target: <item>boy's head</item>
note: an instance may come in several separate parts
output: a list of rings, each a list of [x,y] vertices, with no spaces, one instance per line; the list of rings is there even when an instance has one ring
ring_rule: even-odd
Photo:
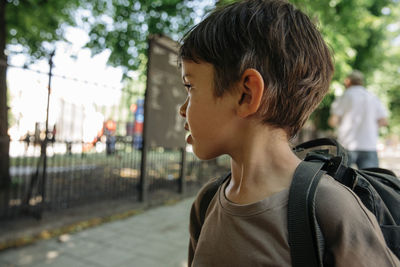
[[[187,60],[199,63],[204,62],[212,64],[214,68],[214,88],[216,97],[221,97],[227,92],[235,90],[235,85],[240,79],[245,70],[251,68],[256,69],[263,77],[265,88],[260,107],[255,115],[262,122],[272,126],[285,129],[289,138],[295,135],[321,100],[328,90],[333,71],[333,66],[330,52],[321,35],[307,16],[287,2],[279,0],[249,0],[235,3],[215,10],[199,24],[190,30],[184,37],[179,56],[180,60]]]
[[[346,77],[345,82],[345,87],[347,88],[354,85],[363,85],[364,76],[361,71],[355,70],[354,70]]]

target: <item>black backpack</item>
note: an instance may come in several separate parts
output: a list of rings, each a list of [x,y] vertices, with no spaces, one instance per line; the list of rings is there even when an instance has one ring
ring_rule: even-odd
[[[294,152],[303,160],[296,170],[289,191],[288,214],[288,221],[289,243],[291,250],[292,266],[323,266],[324,240],[316,219],[315,208],[315,193],[321,177],[326,173],[351,189],[356,193],[363,203],[376,217],[388,246],[400,259],[400,181],[392,171],[378,168],[357,170],[347,166],[347,154],[341,145],[334,139],[323,138],[310,141],[299,145],[294,148]],[[230,173],[212,182],[200,201],[200,222],[203,226],[208,206],[220,186],[230,177]]]

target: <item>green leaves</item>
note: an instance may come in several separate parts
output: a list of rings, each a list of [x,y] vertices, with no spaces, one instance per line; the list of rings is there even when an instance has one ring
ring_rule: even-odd
[[[33,58],[40,58],[49,54],[51,49],[51,43],[57,40],[64,40],[63,32],[63,25],[75,25],[72,14],[79,4],[78,0],[37,1],[31,0],[26,0],[24,1],[9,1],[6,6],[6,25],[7,29],[6,44],[22,45],[24,52]]]
[[[135,1],[131,0],[114,0],[112,1],[100,0],[91,5],[92,11],[96,21],[91,25],[91,29],[89,33],[90,40],[87,46],[92,49],[93,53],[98,53],[107,48],[111,49],[111,54],[109,59],[109,63],[114,66],[122,66],[125,71],[136,70],[144,63],[140,55],[146,55],[147,43],[147,38],[149,34],[162,34],[167,35],[176,40],[180,38],[185,30],[194,23],[194,6],[193,1],[169,0],[148,1],[144,0]]]
[[[138,69],[139,65],[143,63],[138,56],[146,53],[147,45],[147,35],[152,34],[165,34],[176,40],[180,38],[185,30],[194,23],[195,2],[187,0],[159,0],[155,1],[141,0],[106,0],[88,1],[68,0],[46,1],[25,0],[23,1],[8,1],[6,7],[6,17],[7,33],[6,44],[22,45],[25,54],[31,55],[33,59],[40,58],[49,54],[49,43],[53,43],[58,40],[64,40],[64,29],[66,25],[79,26],[88,30],[90,41],[86,46],[92,50],[94,55],[106,49],[111,49],[111,54],[109,60],[110,65],[123,67],[125,71]],[[77,10],[89,10],[84,15],[78,16]]]
[[[389,43],[393,37],[386,27],[392,23],[398,22],[399,15],[399,9],[398,0],[323,0],[319,1],[305,0],[292,0],[291,2],[307,13],[312,17],[317,17],[319,22],[319,27],[325,39],[332,49],[335,60],[335,72],[332,83],[341,84],[346,75],[353,69],[359,69],[365,74],[367,86],[373,88],[375,92],[382,98],[386,98],[388,103],[392,102],[385,95],[393,90],[398,90],[389,83],[382,84],[377,78],[379,72],[396,73],[398,74],[396,64],[388,64],[396,58],[400,60],[400,53],[396,54],[392,52],[395,48]],[[324,100],[313,116],[316,126],[323,130],[328,129],[327,124],[322,122],[327,120],[329,115],[329,107],[333,99],[333,94],[329,94]],[[398,116],[400,119],[400,111],[393,109],[393,105],[389,105],[393,116]],[[387,79],[397,79],[393,76],[387,76]],[[392,93],[391,97],[395,97]]]

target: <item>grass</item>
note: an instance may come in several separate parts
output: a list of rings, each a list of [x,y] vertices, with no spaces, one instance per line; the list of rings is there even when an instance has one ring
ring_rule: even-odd
[[[62,167],[74,165],[75,166],[81,166],[93,164],[98,165],[117,163],[121,165],[132,164],[136,165],[140,163],[141,159],[141,151],[135,150],[122,149],[113,154],[107,156],[105,152],[101,153],[92,153],[94,152],[86,153],[60,154],[56,154],[47,157],[47,166],[52,167]],[[180,151],[169,151],[157,149],[148,152],[147,156],[149,163],[171,161],[180,161],[181,154]],[[41,161],[40,157],[28,156],[21,157],[10,157],[10,167],[24,166],[27,167],[36,167],[39,161]],[[194,157],[186,157],[190,159]]]

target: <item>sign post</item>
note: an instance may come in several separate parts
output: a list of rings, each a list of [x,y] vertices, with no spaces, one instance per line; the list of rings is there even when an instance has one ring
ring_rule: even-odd
[[[186,93],[182,86],[181,75],[177,67],[178,43],[166,37],[158,35],[154,35],[149,38],[148,58],[147,67],[147,77],[144,107],[143,141],[142,150],[141,172],[140,187],[140,201],[147,201],[148,186],[147,175],[147,153],[149,148],[156,147],[179,149],[185,154],[185,139],[184,120],[179,114],[179,108],[186,98]],[[184,182],[184,176],[182,172],[180,184]],[[185,162],[181,162],[181,166],[185,166]],[[186,160],[183,154],[181,160]],[[181,185],[180,191],[184,189]]]

